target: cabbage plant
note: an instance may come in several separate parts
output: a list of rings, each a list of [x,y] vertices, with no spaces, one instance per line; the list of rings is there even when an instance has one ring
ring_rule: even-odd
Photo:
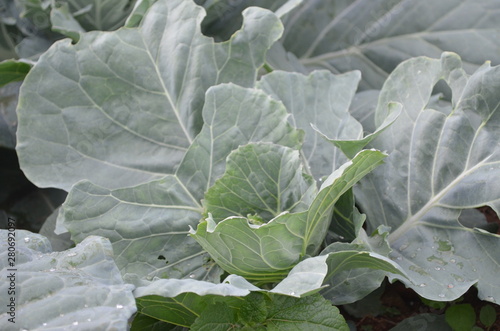
[[[76,246],[59,252],[53,250],[47,237],[17,230],[19,292],[16,324],[10,323],[6,298],[2,298],[1,321],[10,329],[155,329],[350,330],[336,306],[355,302],[379,287],[385,278],[403,283],[426,299],[451,302],[476,285],[480,299],[495,302],[500,299],[496,274],[499,270],[498,236],[483,229],[479,219],[467,225],[460,216],[465,210],[488,205],[498,213],[500,194],[494,182],[500,178],[498,134],[500,95],[500,69],[488,63],[475,65],[466,51],[440,52],[434,58],[405,56],[394,63],[380,60],[380,52],[418,29],[416,23],[397,33],[385,26],[386,16],[374,16],[380,28],[368,28],[355,42],[361,53],[327,48],[345,46],[349,39],[326,46],[345,17],[364,12],[358,3],[327,6],[339,19],[328,25],[321,9],[327,1],[278,1],[271,10],[252,6],[242,11],[242,27],[234,29],[233,12],[226,12],[227,28],[220,32],[214,16],[223,2],[202,2],[208,13],[190,0],[137,1],[123,27],[112,32],[71,30],[72,23],[60,23],[73,39],[57,40],[31,68],[20,89],[16,149],[22,171],[36,186],[58,188],[69,192],[65,201],[51,217],[57,234],[69,233]],[[294,22],[307,22],[306,13],[317,14],[317,26],[299,31]],[[390,3],[395,22],[403,18],[406,2]],[[419,36],[428,43],[444,36],[436,27]],[[371,55],[374,66],[354,68],[356,56],[367,62]],[[209,32],[222,37],[236,29],[224,42],[202,34]],[[476,33],[492,31],[486,20]],[[468,20],[450,30],[470,29]],[[369,3],[373,10],[389,3],[377,1]],[[8,270],[7,254],[1,263]],[[388,70],[384,76],[375,66]]]

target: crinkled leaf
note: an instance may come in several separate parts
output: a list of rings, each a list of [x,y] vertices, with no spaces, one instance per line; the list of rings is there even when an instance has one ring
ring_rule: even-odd
[[[4,278],[15,273],[15,280],[16,300],[15,325],[7,320],[13,316],[8,314],[9,296],[3,295],[1,299],[1,311],[0,320],[4,330],[12,330],[27,329],[31,330],[54,329],[83,330],[112,328],[122,330],[127,330],[128,320],[136,310],[134,299],[132,294],[133,286],[124,283],[112,257],[113,253],[108,240],[101,237],[90,237],[72,249],[62,252],[51,252],[50,244],[47,239],[40,235],[21,230],[16,230],[16,260],[14,268],[8,264],[8,251],[7,230],[1,230],[2,241],[1,265]],[[0,288],[3,293],[7,293],[10,282],[2,281]]]
[[[144,315],[154,318],[157,320],[186,327],[190,327],[194,322],[207,307],[216,303],[219,308],[221,303],[235,305],[242,301],[241,297],[248,295],[251,292],[247,289],[234,286],[229,281],[221,284],[216,284],[188,279],[181,280],[169,279],[159,279],[144,287],[137,288],[135,292],[138,308],[138,313]]]
[[[203,112],[206,122],[202,130],[189,149],[177,175],[169,175],[162,179],[133,187],[111,190],[98,186],[87,181],[78,183],[72,188],[59,217],[59,233],[64,225],[72,234],[72,239],[78,242],[87,236],[93,234],[106,235],[112,243],[116,256],[117,264],[124,275],[149,276],[180,278],[191,275],[199,279],[219,280],[220,274],[212,263],[207,263],[207,258],[202,248],[192,238],[187,236],[189,228],[197,226],[203,211],[200,200],[208,185],[224,172],[226,156],[237,146],[247,144],[249,140],[287,143],[292,146],[300,145],[301,134],[286,122],[287,115],[283,105],[266,96],[262,91],[244,88],[231,84],[226,84],[209,89],[207,93],[206,103]]]
[[[386,115],[384,104],[390,100],[400,102],[405,109],[399,119],[373,142],[373,146],[388,151],[390,155],[385,165],[368,176],[355,191],[357,200],[373,228],[381,223],[391,226],[394,232],[389,235],[389,241],[395,252],[392,256],[407,272],[412,282],[403,281],[421,295],[432,300],[454,300],[465,292],[473,284],[477,283],[480,298],[491,301],[500,301],[500,284],[495,276],[500,270],[499,237],[481,230],[466,228],[459,223],[458,218],[462,209],[489,205],[498,213],[500,209],[500,192],[495,184],[500,177],[500,151],[497,134],[500,123],[500,99],[497,89],[500,85],[500,68],[486,64],[469,77],[462,71],[459,56],[447,53],[440,59],[418,58],[407,61],[397,68],[387,81],[381,93],[376,115],[378,122]],[[446,80],[452,91],[452,112],[448,115],[442,111],[426,109],[434,85],[441,78]]]
[[[212,215],[212,219],[217,222],[231,216],[253,217],[255,224],[260,224],[265,220],[272,219],[284,211],[299,212],[308,208],[316,192],[316,184],[312,178],[303,172],[302,165],[298,151],[290,148],[278,145],[261,143],[255,143],[241,147],[230,154],[227,160],[225,173],[205,194],[204,202],[205,210]]]
[[[316,71],[307,76],[301,74],[276,71],[264,76],[257,86],[265,91],[275,98],[282,101],[292,115],[289,120],[293,125],[305,131],[306,135],[303,147],[303,152],[313,175],[317,179],[328,175],[339,165],[336,161],[338,151],[311,128],[311,123],[324,133],[336,139],[357,139],[363,136],[363,128],[348,112],[349,106],[356,90],[360,77],[359,72],[352,72],[341,75],[334,75],[326,71]]]
[[[361,70],[363,79],[360,85],[360,89],[380,89],[388,75],[399,63],[412,57],[423,55],[437,57],[444,51],[453,51],[462,55],[466,68],[470,73],[485,61],[490,60],[500,64],[498,21],[500,17],[499,4],[496,0],[449,0],[437,2],[430,0],[414,1],[400,0],[390,1],[384,0],[332,1],[324,0],[306,1],[285,20],[284,44],[286,49],[292,52],[310,69],[327,69],[334,73],[343,73],[354,69]]]
[[[330,302],[326,300],[318,294],[299,299],[287,296],[272,296],[273,304],[269,307],[266,325],[268,330],[332,330],[347,331],[349,328],[343,317],[336,307],[332,306]]]
[[[129,186],[160,178],[174,172],[202,125],[201,111],[206,91],[210,86],[230,81],[245,86],[253,85],[259,67],[263,64],[265,52],[281,33],[282,27],[277,17],[268,11],[256,8],[245,10],[245,25],[227,43],[215,44],[212,39],[202,35],[198,26],[205,13],[190,1],[171,0],[155,2],[138,28],[122,29],[112,32],[92,32],[84,34],[75,46],[67,40],[56,43],[39,60],[24,83],[18,108],[19,121],[17,149],[22,167],[29,179],[39,186],[56,186],[67,190],[80,179],[88,179],[97,184],[111,188]]]
[[[228,272],[240,275],[252,280],[266,282],[273,282],[281,280],[298,261],[307,254],[311,255],[317,252],[327,232],[335,202],[361,178],[382,162],[386,154],[373,150],[367,150],[359,153],[355,158],[338,169],[327,178],[316,197],[307,211],[296,213],[283,213],[262,225],[251,224],[251,220],[244,217],[230,217],[216,224],[211,217],[200,223],[196,231],[192,230],[191,234],[221,267]]]
[[[225,305],[218,307],[211,305],[196,321],[191,328],[194,330],[246,330],[249,328],[254,330],[349,330],[344,318],[340,314],[337,308],[333,306],[319,295],[315,295],[300,299],[286,296],[281,296],[277,295],[267,296],[263,294],[255,293],[244,298],[245,300],[241,307],[234,309],[230,309]]]

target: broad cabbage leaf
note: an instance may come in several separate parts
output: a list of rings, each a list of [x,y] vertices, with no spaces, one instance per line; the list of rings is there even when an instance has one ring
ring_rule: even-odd
[[[244,86],[253,86],[257,76],[257,69],[263,64],[266,51],[282,32],[281,23],[275,15],[263,9],[252,8],[245,11],[245,25],[226,43],[214,43],[212,39],[201,34],[199,25],[205,13],[189,0],[158,1],[151,7],[138,28],[126,28],[111,32],[90,32],[82,35],[78,43],[74,45],[67,39],[56,43],[43,55],[26,78],[21,91],[18,112],[19,121],[17,150],[21,167],[31,181],[41,187],[51,186],[67,190],[83,178],[105,187],[112,188],[136,185],[174,173],[189,147],[202,127],[201,113],[207,89],[213,85],[230,82]]]
[[[380,89],[391,71],[401,62],[415,56],[439,57],[443,51],[451,51],[459,53],[464,60],[464,67],[470,74],[487,59],[500,64],[498,48],[500,31],[498,27],[500,3],[495,0],[443,0],[438,3],[432,0],[364,0],[352,1],[313,0],[307,1],[284,19],[285,31],[282,41],[285,49],[294,54],[309,70],[326,69],[334,73],[342,73],[356,69],[361,71],[363,79],[359,89]]]
[[[8,279],[1,281],[0,290],[5,294],[1,298],[0,320],[3,330],[25,330],[69,329],[73,330],[106,329],[127,330],[128,321],[137,309],[132,292],[134,287],[123,282],[120,273],[113,260],[113,253],[109,241],[105,238],[93,236],[85,239],[74,248],[61,252],[52,252],[49,241],[43,236],[23,230],[16,230],[16,252],[15,267],[8,264],[8,251],[7,230],[0,230],[3,239],[0,245],[2,253],[0,253],[2,273]],[[11,297],[16,298],[15,314],[10,314]],[[10,286],[16,292],[11,296],[6,295]],[[8,321],[14,317],[15,323]]]
[[[379,124],[387,114],[386,103],[395,101],[404,105],[400,118],[374,141],[372,146],[389,152],[386,163],[367,176],[355,189],[356,201],[367,215],[370,228],[383,224],[393,228],[388,240],[394,251],[390,256],[406,270],[411,280],[407,285],[424,297],[435,300],[453,300],[460,296],[473,284],[477,285],[480,298],[494,302],[500,300],[500,285],[496,276],[500,270],[499,236],[482,230],[463,226],[458,219],[462,210],[487,205],[498,213],[500,209],[500,192],[495,184],[500,177],[500,150],[497,137],[500,124],[500,98],[498,92],[500,85],[500,67],[490,67],[488,62],[470,76],[464,72],[460,58],[454,53],[444,53],[440,60],[422,57],[409,60],[400,65],[390,76],[381,91],[375,119]],[[431,94],[434,86],[441,79],[446,81],[452,92],[451,109],[428,108],[433,105]]]

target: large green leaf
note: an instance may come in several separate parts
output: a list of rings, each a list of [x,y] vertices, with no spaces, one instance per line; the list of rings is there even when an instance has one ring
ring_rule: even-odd
[[[0,229],[1,240],[1,261],[2,275],[7,278],[2,281],[0,289],[4,294],[0,299],[0,320],[3,330],[44,330],[48,329],[85,330],[100,330],[107,329],[126,330],[129,318],[137,311],[132,293],[133,285],[124,284],[112,257],[113,253],[108,240],[101,237],[89,237],[74,248],[63,252],[51,252],[50,244],[45,237],[22,230],[15,231],[16,254],[14,265],[8,263],[14,261],[7,258],[11,241],[6,239],[15,233]],[[10,314],[10,303],[15,302],[14,314]],[[8,320],[13,317],[14,323]],[[8,291],[15,291],[8,295]]]
[[[245,25],[227,43],[215,44],[212,39],[201,35],[199,24],[205,13],[190,1],[171,0],[156,2],[150,9],[138,28],[121,29],[114,32],[90,32],[83,35],[77,44],[73,45],[67,40],[56,43],[41,57],[24,82],[18,109],[19,121],[17,149],[21,166],[29,179],[39,186],[53,186],[68,190],[77,180],[86,179],[105,187],[114,188],[135,185],[173,173],[202,126],[201,112],[206,91],[210,86],[230,81],[245,86],[253,86],[258,68],[263,64],[266,51],[281,33],[282,27],[277,17],[270,12],[256,8],[245,10]]]
[[[161,277],[178,278],[187,277],[219,281],[220,274],[212,263],[207,263],[207,258],[202,248],[191,238],[187,236],[190,226],[195,228],[202,216],[203,210],[200,201],[209,185],[224,173],[225,159],[232,149],[252,141],[282,142],[292,147],[300,146],[302,136],[300,132],[292,128],[286,121],[287,114],[282,104],[272,99],[259,90],[244,88],[231,84],[224,84],[211,88],[207,93],[206,101],[203,111],[203,117],[206,121],[203,128],[189,149],[176,175],[168,175],[162,179],[131,187],[112,190],[98,186],[87,181],[80,182],[73,187],[61,211],[58,222],[70,231],[74,241],[79,242],[89,235],[104,235],[111,240],[116,257],[117,264],[123,274],[129,277]]]
[[[496,184],[500,177],[500,148],[498,142],[498,130],[500,126],[500,98],[498,92],[500,85],[500,67],[491,67],[487,63],[469,77],[462,71],[460,58],[454,54],[447,53],[439,60],[421,57],[404,62],[391,75],[382,89],[375,117],[380,122],[386,115],[386,104],[389,100],[399,102],[405,107],[401,117],[372,144],[376,147],[389,152],[386,164],[367,176],[355,190],[357,200],[373,228],[382,223],[391,226],[393,230],[388,239],[394,251],[391,256],[406,270],[411,280],[407,284],[424,297],[435,300],[453,300],[460,296],[473,284],[477,284],[480,298],[494,302],[500,300],[500,283],[496,276],[500,270],[499,236],[477,229],[463,227],[458,220],[462,209],[489,205],[498,213],[500,209],[500,191]],[[439,79],[445,79],[452,91],[452,113],[427,108],[430,102],[432,89]]]
[[[317,252],[327,232],[335,202],[361,178],[381,163],[385,155],[378,151],[366,150],[361,152],[351,161],[345,164],[329,176],[323,185],[307,211],[295,213],[284,212],[275,217],[262,225],[252,224],[254,221],[245,217],[230,217],[217,223],[209,216],[206,220],[199,224],[196,231],[192,230],[191,234],[223,269],[230,273],[234,273],[259,282],[273,282],[281,280],[298,261],[307,254],[311,255]],[[246,180],[251,184],[256,181],[252,178],[251,168]],[[223,202],[229,208],[232,204],[231,198]],[[225,176],[232,176],[226,172]]]
[[[356,69],[361,70],[363,79],[360,85],[361,89],[380,89],[387,76],[400,62],[415,56],[423,55],[437,57],[444,51],[453,51],[459,53],[464,59],[466,69],[471,72],[488,59],[500,64],[500,57],[498,53],[500,29],[498,24],[500,4],[495,0],[446,0],[438,2],[431,0],[414,1],[410,0],[360,0],[354,1],[312,0],[306,1],[285,20],[285,31],[283,42],[286,49],[294,54],[310,69],[327,69],[334,73],[341,73]]]
[[[315,330],[324,328],[328,330],[334,327],[337,330],[346,327],[341,316],[336,308],[329,302],[317,295],[302,298],[266,292],[252,285],[239,276],[231,275],[221,284],[214,284],[206,282],[191,280],[157,280],[145,286],[139,288],[134,292],[137,298],[139,313],[161,321],[192,328],[194,330],[204,330],[207,326],[225,331],[230,324],[236,329],[248,327],[255,330],[289,330],[293,325],[302,330]]]

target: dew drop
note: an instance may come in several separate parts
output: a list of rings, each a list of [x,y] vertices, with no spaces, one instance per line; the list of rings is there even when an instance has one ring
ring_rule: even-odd
[[[190,274],[189,277],[190,278],[195,278],[195,275],[194,274]]]
[[[119,304],[117,304],[116,307],[118,309],[122,309],[125,307],[123,305]]]
[[[91,322],[91,318],[88,318],[87,321],[90,322]]]
[[[448,283],[447,288],[451,289],[455,287],[454,286],[453,284],[449,284]]]
[[[419,70],[418,69],[417,74],[421,74],[422,72],[423,71]]]
[[[30,242],[30,238],[29,237],[25,237],[24,240],[25,243],[29,243]]]
[[[66,255],[69,257],[73,257],[77,255],[77,253],[73,252]]]
[[[76,326],[79,324],[78,321],[76,321],[72,323],[75,327]]]
[[[442,268],[438,266],[434,268],[436,269],[435,270],[439,271],[443,269]]]
[[[407,243],[405,244],[404,244],[401,246],[400,246],[399,250],[402,251],[409,247],[409,244]]]
[[[84,304],[84,308],[88,308],[89,307],[88,304]]]
[[[439,294],[438,297],[443,298],[446,296],[443,294]]]
[[[46,326],[47,326],[47,323],[44,323],[41,325]]]
[[[418,286],[423,287],[425,287],[428,286],[424,283],[422,283]]]
[[[295,292],[291,291],[293,292],[290,292],[290,295],[295,295]]]
[[[477,269],[475,268],[472,269],[473,272],[477,272]]]
[[[487,299],[486,300],[494,303],[497,301],[493,298],[495,297],[489,296],[485,298]]]
[[[50,272],[53,272],[57,269],[54,268],[49,269]]]

